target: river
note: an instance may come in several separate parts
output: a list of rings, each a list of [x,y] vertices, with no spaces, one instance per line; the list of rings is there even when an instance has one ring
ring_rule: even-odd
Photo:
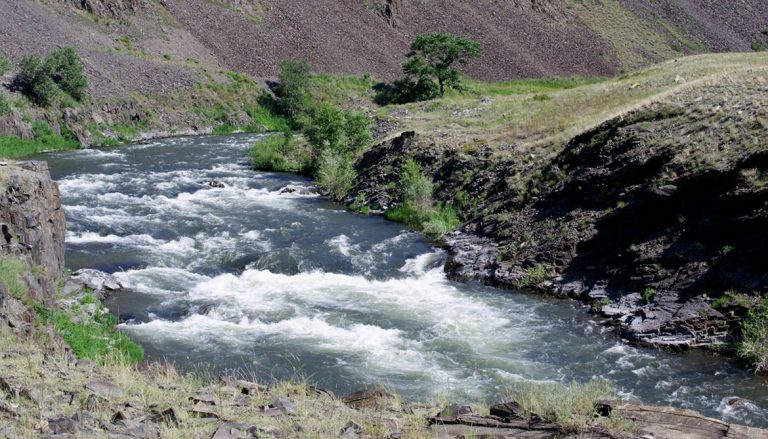
[[[128,288],[109,299],[107,306],[122,318],[121,329],[143,345],[148,360],[170,360],[182,369],[242,370],[263,379],[301,376],[341,394],[378,384],[386,385],[409,399],[424,400],[442,395],[453,400],[499,402],[508,388],[520,381],[567,382],[604,378],[614,381],[620,397],[699,410],[706,415],[756,426],[768,426],[768,382],[726,360],[702,353],[673,354],[626,345],[576,303],[449,281],[443,271],[444,253],[420,236],[382,218],[352,214],[318,195],[309,179],[293,175],[257,172],[248,168],[246,152],[258,135],[240,135],[223,137],[176,138],[106,150],[84,150],[44,155],[60,185],[68,222],[66,265],[71,269],[96,268],[115,274]],[[749,401],[736,409],[726,402],[732,396]],[[223,187],[211,187],[211,181],[223,183]]]

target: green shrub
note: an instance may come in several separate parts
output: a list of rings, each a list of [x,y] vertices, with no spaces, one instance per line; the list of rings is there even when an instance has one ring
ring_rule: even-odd
[[[517,385],[508,392],[505,399],[517,402],[531,421],[536,416],[547,422],[555,423],[562,431],[574,433],[584,430],[593,423],[597,415],[595,406],[598,401],[613,398],[614,392],[612,384],[606,380],[594,380],[584,384],[574,383],[568,386],[560,384],[546,384],[525,382]]]
[[[16,78],[16,82],[28,98],[36,104],[44,107],[50,105],[58,92],[58,88],[51,77],[51,73],[46,65],[40,56],[36,54],[24,56],[21,62],[20,67],[20,71]]]
[[[433,206],[433,195],[434,187],[431,179],[422,173],[422,169],[420,164],[409,158],[404,164],[402,169],[400,178],[402,195],[405,204],[411,205],[415,210],[423,212],[426,217]]]
[[[645,289],[642,295],[643,299],[644,300],[646,304],[648,304],[652,303],[654,299],[657,294],[657,290],[654,288],[649,287]]]
[[[737,346],[737,352],[740,357],[748,361],[755,369],[759,373],[763,373],[768,372],[768,297],[764,298],[749,310],[747,317],[741,324],[741,339]]]
[[[237,129],[231,125],[227,123],[223,123],[223,124],[218,125],[213,128],[212,133],[214,135],[226,135],[234,133]]]
[[[343,111],[327,103],[320,103],[313,107],[308,118],[303,124],[305,126],[304,133],[311,145],[318,151],[329,148],[339,152],[346,152],[348,146],[348,142],[346,136],[346,119]]]
[[[341,201],[345,199],[354,185],[357,175],[352,165],[352,161],[347,155],[331,149],[324,149],[318,159],[316,176],[318,186],[332,198],[337,201]]]
[[[530,267],[526,269],[525,274],[520,280],[518,284],[519,288],[538,287],[546,280],[548,271],[548,267],[544,264],[537,264],[537,265]]]
[[[3,55],[0,55],[0,76],[2,76],[9,72],[11,68],[11,63],[9,59]]]
[[[755,39],[755,40],[751,45],[751,49],[756,52],[761,52],[767,49],[768,47],[768,43],[766,43],[761,39],[759,37]]]
[[[281,65],[281,70],[279,76],[279,84],[276,90],[276,94],[279,98],[279,106],[283,114],[295,120],[306,112],[310,104],[309,86],[310,86],[311,65],[306,60],[286,60]]]
[[[79,101],[83,99],[88,83],[87,79],[83,71],[83,67],[76,51],[71,47],[64,47],[54,51],[45,61],[46,69],[53,80],[58,86],[63,91]]]
[[[5,116],[11,114],[12,110],[10,99],[4,94],[0,92],[0,117]]]
[[[8,295],[24,302],[28,301],[28,285],[22,280],[21,276],[28,271],[27,265],[19,259],[2,255],[0,258],[0,285]]]
[[[255,143],[251,148],[249,152],[252,165],[258,170],[283,172],[287,170],[286,162],[284,158],[287,140],[283,136],[277,135],[266,137],[266,138]]]
[[[455,208],[449,204],[442,204],[431,211],[429,218],[422,226],[422,231],[426,237],[437,239],[449,233],[459,227],[461,223]]]

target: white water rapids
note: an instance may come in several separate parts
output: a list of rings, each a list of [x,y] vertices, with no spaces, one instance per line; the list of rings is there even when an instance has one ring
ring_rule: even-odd
[[[402,227],[379,218],[352,214],[318,196],[309,180],[291,175],[252,172],[243,160],[254,135],[222,137],[180,138],[104,151],[88,150],[45,155],[55,178],[59,180],[68,217],[67,265],[71,268],[92,267],[115,273],[127,287],[107,304],[125,322],[120,327],[144,346],[149,359],[170,359],[186,370],[205,363],[216,369],[244,369],[263,377],[288,377],[298,372],[323,387],[342,393],[378,384],[390,386],[410,399],[423,400],[442,393],[455,400],[501,400],[505,388],[523,380],[567,383],[600,377],[614,380],[622,397],[695,409],[713,416],[755,425],[768,425],[768,383],[726,360],[699,353],[678,355],[627,346],[574,303],[448,281],[443,271],[444,252]],[[726,404],[731,396],[750,401],[740,408]],[[210,181],[222,182],[224,187],[211,187]]]

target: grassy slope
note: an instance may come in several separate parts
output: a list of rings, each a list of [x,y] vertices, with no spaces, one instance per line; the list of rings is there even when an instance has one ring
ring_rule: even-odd
[[[551,84],[546,81],[516,81],[504,84],[487,84],[469,83],[471,93],[450,95],[442,100],[388,107],[385,114],[405,128],[428,136],[432,133],[441,132],[441,144],[459,149],[470,148],[474,145],[485,144],[492,146],[501,154],[532,154],[543,158],[552,156],[572,137],[607,120],[655,101],[660,101],[687,90],[695,90],[697,86],[725,78],[745,82],[768,76],[768,57],[760,53],[748,54],[718,54],[691,56],[670,61],[627,75],[591,84],[570,88],[565,87],[569,82]]]

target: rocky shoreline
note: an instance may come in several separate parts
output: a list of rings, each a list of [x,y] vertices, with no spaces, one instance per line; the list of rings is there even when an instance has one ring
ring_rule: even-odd
[[[437,200],[457,204],[465,225],[443,239],[450,256],[445,269],[454,280],[479,282],[507,289],[527,289],[583,301],[632,343],[673,349],[704,348],[727,353],[741,337],[740,324],[768,287],[768,277],[759,262],[768,258],[764,231],[768,224],[765,151],[750,143],[757,135],[766,135],[766,126],[756,123],[764,101],[751,98],[748,89],[721,83],[683,92],[615,118],[577,136],[550,156],[515,154],[515,144],[499,149],[484,145],[458,148],[450,137],[405,131],[365,152],[356,165],[359,178],[350,200],[363,200],[372,213],[398,204],[398,171],[408,157],[417,161],[434,181]],[[727,106],[718,100],[724,93],[730,97]]]

